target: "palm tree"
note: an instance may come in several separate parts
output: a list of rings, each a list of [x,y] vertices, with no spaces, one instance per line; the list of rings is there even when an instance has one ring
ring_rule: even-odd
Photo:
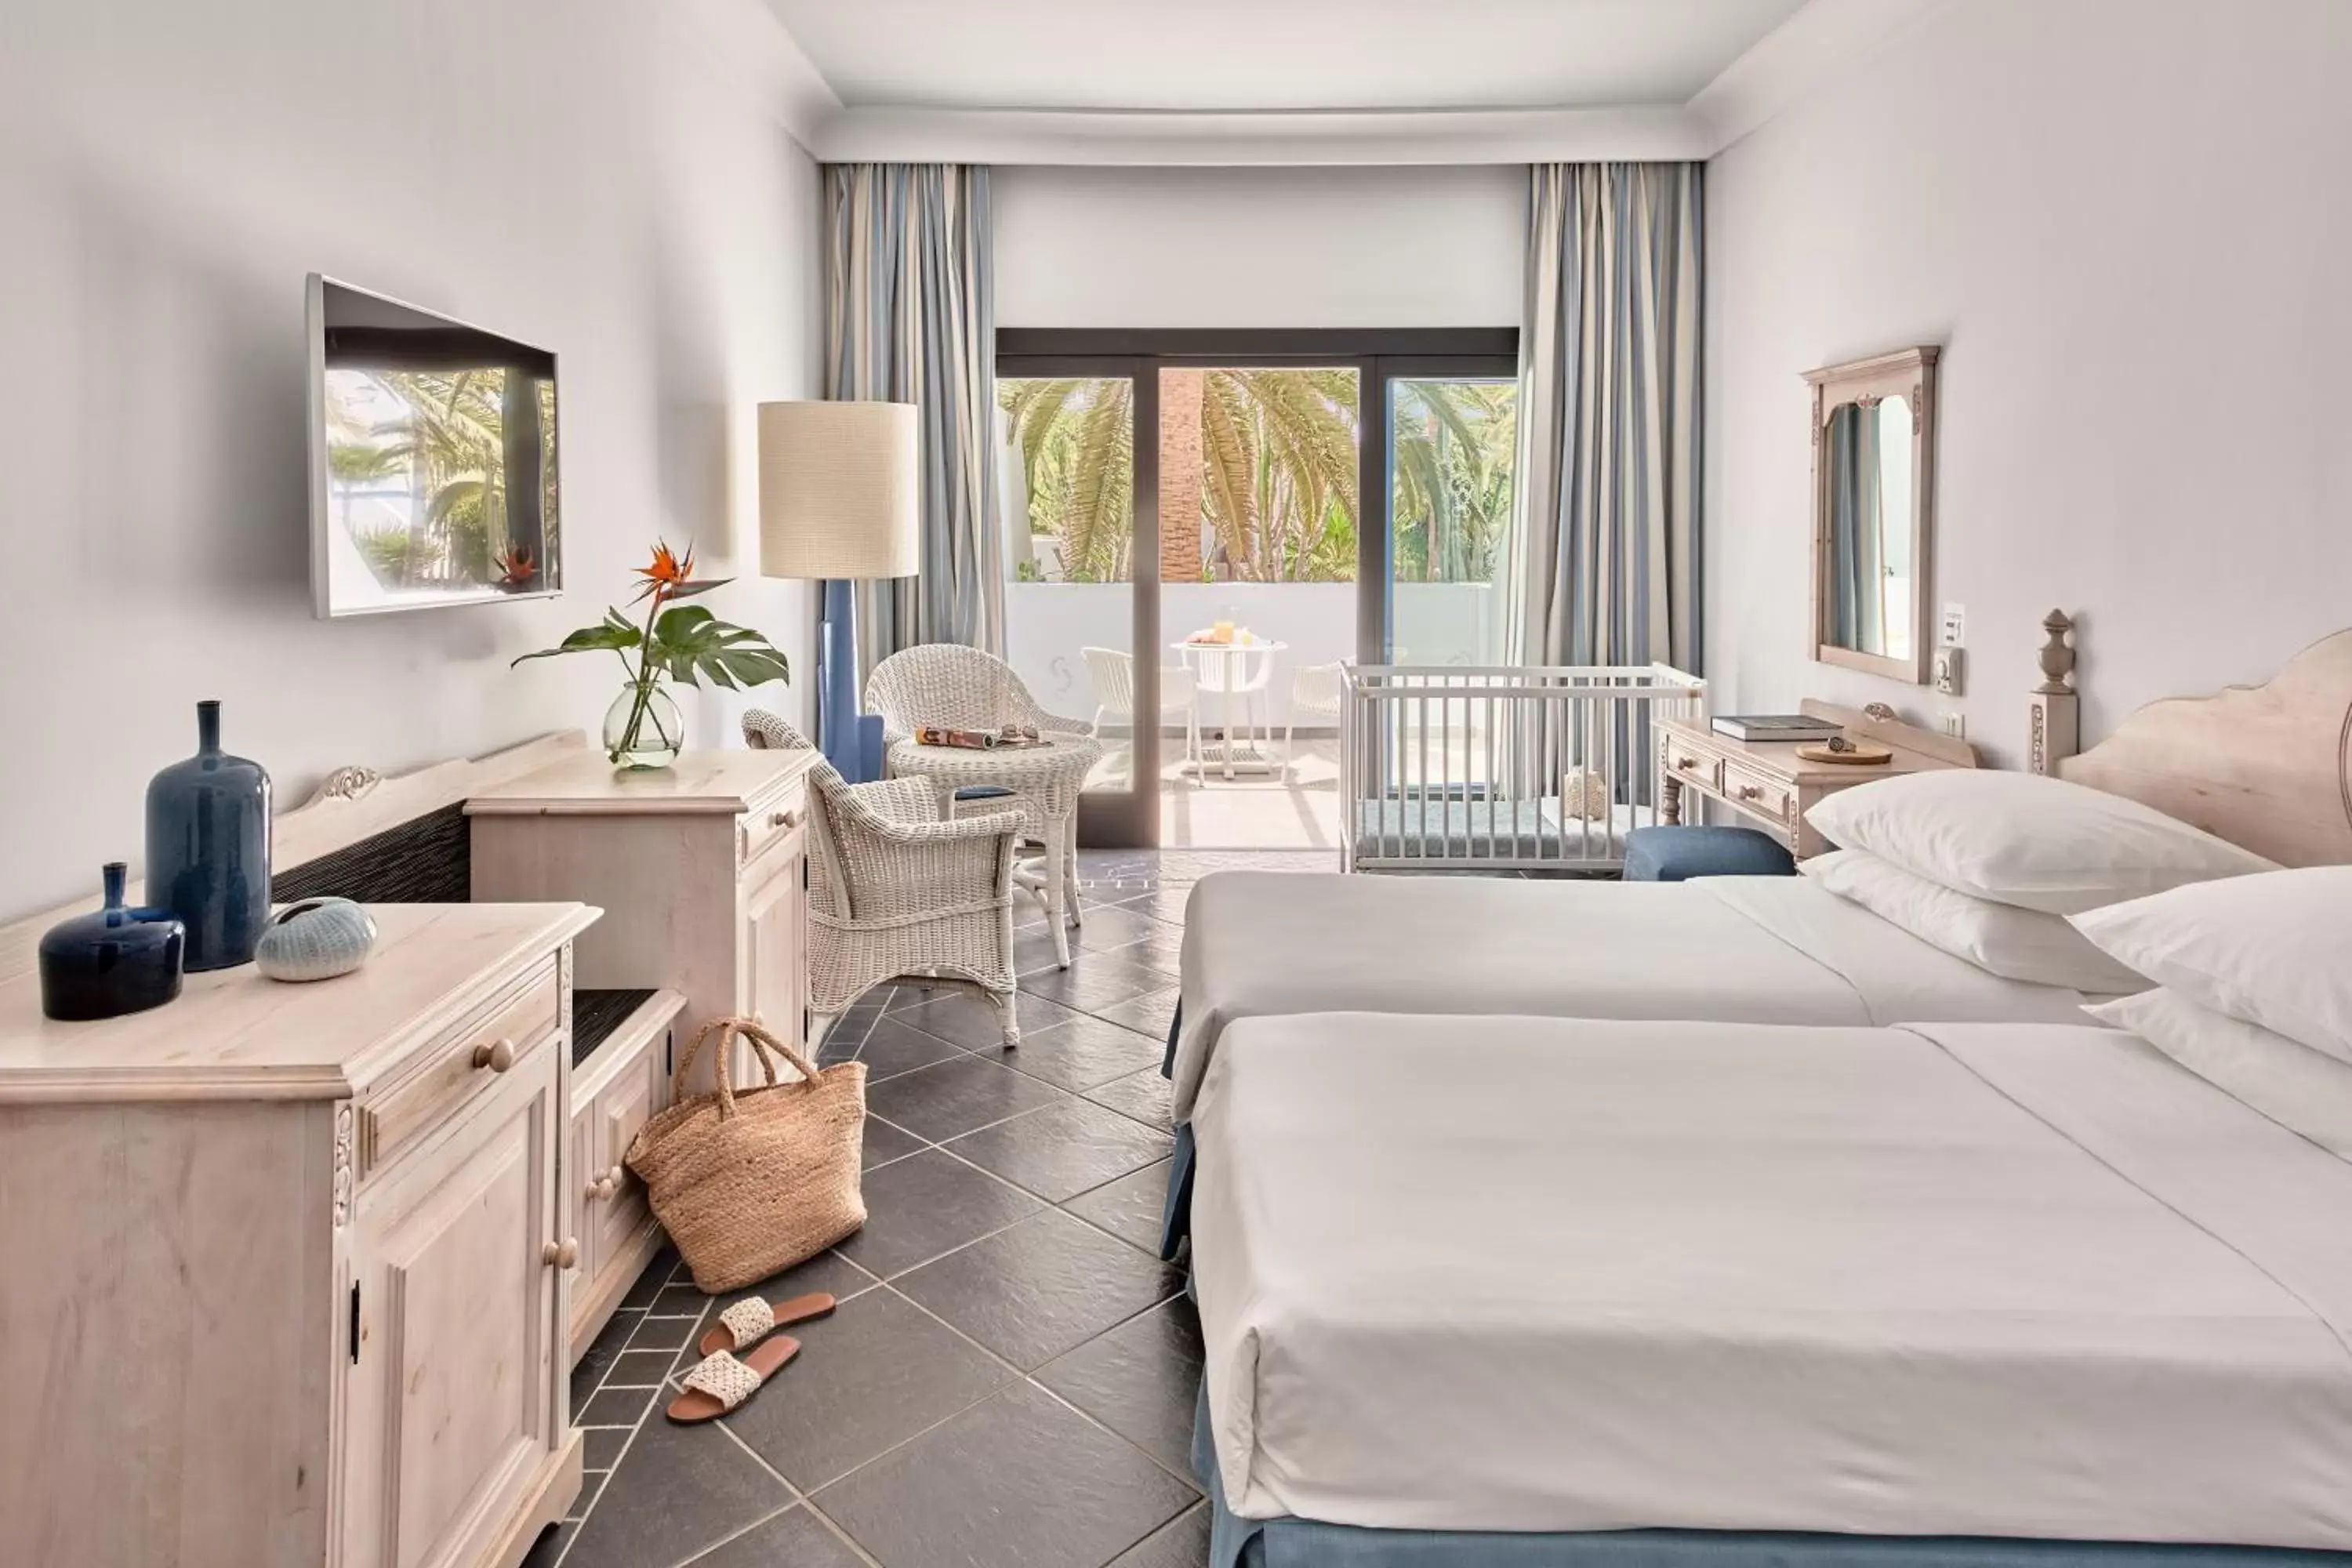
[[[1489,582],[1509,521],[1516,449],[1517,385],[1511,382],[1399,381],[1394,437],[1395,469],[1392,504],[1396,532],[1395,573],[1400,579],[1435,582]]]
[[[1163,378],[1163,441],[1181,451],[1197,419],[1202,463],[1196,516],[1173,515],[1189,493],[1181,475],[1161,490],[1163,540],[1174,530],[1178,543],[1162,560],[1183,559],[1182,540],[1198,537],[1204,522],[1217,544],[1217,566],[1231,576],[1252,581],[1342,580],[1352,573],[1358,500],[1356,489],[1360,397],[1355,373],[1349,370],[1213,369]],[[1066,575],[1076,580],[1117,581],[1128,575],[1133,478],[1132,384],[1122,378],[1003,381],[1000,392],[1028,479],[1032,525],[1043,523],[1060,539]]]

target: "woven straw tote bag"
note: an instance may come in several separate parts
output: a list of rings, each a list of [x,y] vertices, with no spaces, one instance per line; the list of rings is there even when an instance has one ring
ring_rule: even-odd
[[[739,1289],[811,1258],[861,1227],[866,1215],[860,1187],[866,1066],[853,1061],[821,1069],[754,1019],[730,1016],[701,1027],[677,1064],[673,1087],[675,1103],[646,1122],[631,1142],[625,1163],[646,1184],[651,1206],[688,1264],[698,1287],[709,1295]],[[764,1086],[736,1093],[730,1083],[731,1046],[739,1036],[752,1047],[766,1079]],[[717,1035],[716,1092],[686,1096],[682,1089],[705,1042]],[[778,1058],[800,1071],[803,1081],[778,1084]]]

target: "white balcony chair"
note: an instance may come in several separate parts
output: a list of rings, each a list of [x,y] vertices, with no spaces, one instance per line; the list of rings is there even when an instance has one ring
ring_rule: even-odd
[[[1098,738],[1108,724],[1124,725],[1134,735],[1136,698],[1133,657],[1123,650],[1087,646],[1081,650],[1098,700],[1093,726]],[[1184,721],[1186,763],[1196,772],[1201,752],[1197,683],[1192,669],[1162,667],[1160,676],[1160,718],[1181,714]]]
[[[1295,671],[1290,692],[1289,710],[1286,722],[1283,752],[1286,774],[1296,776],[1297,758],[1293,737],[1299,720],[1327,720],[1337,728],[1345,715],[1347,660],[1339,660],[1326,664],[1303,667]]]
[[[927,780],[897,780],[851,785],[821,756],[812,766],[808,904],[810,976],[808,1051],[814,1058],[831,1024],[870,988],[895,980],[969,988],[992,1004],[1006,1047],[1019,1044],[1013,946],[1013,865],[1023,816],[1013,810],[939,820],[935,794]],[[744,713],[741,732],[753,749],[805,750],[808,742],[782,717],[756,708]]]

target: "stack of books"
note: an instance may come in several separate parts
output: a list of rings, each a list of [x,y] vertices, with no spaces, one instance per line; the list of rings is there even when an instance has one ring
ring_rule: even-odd
[[[1722,715],[1712,718],[1713,731],[1743,742],[1769,742],[1820,743],[1843,733],[1843,726],[1835,721],[1801,714],[1766,714],[1759,715]]]

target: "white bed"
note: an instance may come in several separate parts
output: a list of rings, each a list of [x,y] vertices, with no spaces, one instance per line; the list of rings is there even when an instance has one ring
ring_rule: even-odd
[[[1192,1112],[1202,1156],[1192,1225],[1217,1474],[1233,1513],[1386,1528],[1536,1531],[1656,1527],[2352,1548],[2352,1164],[2270,1122],[2121,1031],[2048,1025],[1918,1026],[1902,1029],[1349,1015],[1244,1019],[1230,1026]]]
[[[1238,872],[1202,879],[1187,910],[1181,1011],[1168,1061],[1181,1121],[1225,1029],[1239,1018],[1339,1010],[1867,1025],[2080,1020],[2076,992],[2002,980],[1802,879],[1725,878],[1675,885],[1282,875]],[[2306,648],[2265,685],[2154,704],[2126,718],[2105,742],[2061,765],[2067,780],[2148,805],[2284,866],[2352,863],[2352,631]]]
[[[1675,884],[1393,878],[1220,871],[1197,884],[1186,910],[1181,1013],[1171,1060],[1176,1116],[1185,1118],[1222,1035],[1241,1018],[1345,1010],[1396,1014],[1451,1013],[1865,1026],[1923,1020],[2081,1022],[2081,993],[2004,979],[1948,953],[1803,878],[1720,878]]]

